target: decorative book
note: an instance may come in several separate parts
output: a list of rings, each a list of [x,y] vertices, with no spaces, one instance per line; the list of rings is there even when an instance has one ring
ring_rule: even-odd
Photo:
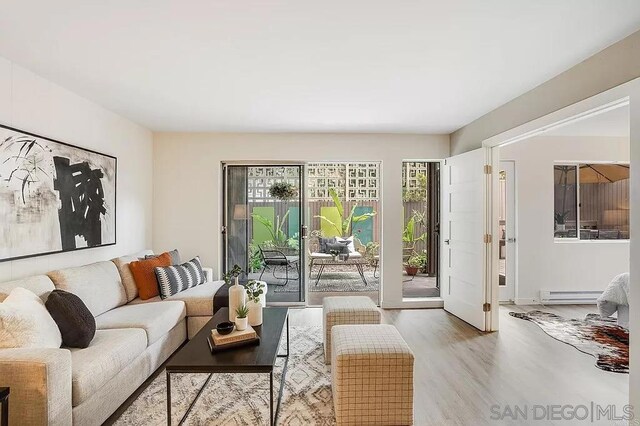
[[[252,327],[248,326],[245,330],[241,331],[235,330],[229,334],[225,335],[219,334],[217,330],[213,329],[208,339],[209,345],[212,352],[219,352],[217,351],[253,344],[259,344],[260,338]]]

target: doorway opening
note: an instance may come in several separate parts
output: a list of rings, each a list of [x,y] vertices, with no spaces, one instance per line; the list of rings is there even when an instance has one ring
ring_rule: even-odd
[[[402,170],[402,188],[404,219],[402,236],[403,244],[402,298],[424,298],[440,296],[439,268],[440,260],[440,177],[441,161],[428,161],[404,160]]]
[[[380,268],[381,264],[381,162],[353,162],[311,162],[306,164],[307,196],[307,214],[309,226],[309,235],[307,248],[308,284],[308,306],[322,305],[323,297],[353,295],[368,296],[378,305],[381,282]]]
[[[241,280],[261,280],[267,284],[267,303],[301,304],[305,302],[304,245],[304,189],[304,170],[302,164],[261,164],[251,165],[223,164],[224,180],[223,234],[224,272],[230,271],[234,265],[239,265],[243,272]]]

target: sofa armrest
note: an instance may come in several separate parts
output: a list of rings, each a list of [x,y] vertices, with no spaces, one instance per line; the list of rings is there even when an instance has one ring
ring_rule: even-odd
[[[20,425],[72,425],[72,383],[71,352],[65,349],[41,348],[20,348],[18,349],[0,349],[0,385],[10,387],[10,415],[9,424]]]
[[[208,282],[214,281],[213,272],[213,268],[205,267],[202,268],[205,275],[205,281]]]

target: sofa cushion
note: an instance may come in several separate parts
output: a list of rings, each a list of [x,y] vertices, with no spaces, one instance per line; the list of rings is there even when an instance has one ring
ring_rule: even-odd
[[[46,300],[50,292],[54,290],[55,286],[49,277],[45,275],[38,275],[36,276],[32,276],[22,279],[4,282],[0,283],[0,302],[2,302],[11,292],[15,287],[21,287],[30,290],[38,296],[44,301]]]
[[[164,301],[139,304],[130,304],[116,308],[97,317],[96,320],[97,329],[140,328],[144,329],[147,334],[147,343],[149,346],[163,336],[181,321],[185,318],[186,313],[185,304],[180,301]]]
[[[63,269],[51,272],[47,274],[54,284],[56,288],[75,294],[84,302],[94,316],[97,316],[103,313],[126,303],[127,299],[126,293],[121,281],[120,275],[114,263],[110,261],[103,261],[79,267]]]
[[[90,345],[86,348],[80,349],[76,348],[70,349],[72,360],[72,405],[75,407],[91,396],[106,383],[110,380],[145,351],[147,347],[147,338],[144,330],[137,328],[127,328],[123,329],[98,330]]]
[[[136,261],[129,263],[129,267],[134,278],[136,286],[138,290],[139,297],[143,299],[148,299],[159,295],[158,284],[154,269],[156,267],[171,266],[171,257],[168,253],[164,253],[155,258]]]
[[[214,296],[219,289],[224,285],[224,281],[214,281],[205,283],[181,292],[164,300],[180,300],[184,302],[186,306],[186,315],[191,317],[194,316],[213,316],[213,302]]]
[[[56,289],[50,293],[45,305],[58,327],[62,336],[62,344],[67,347],[86,348],[90,343],[95,335],[96,329],[95,319],[87,307],[77,295],[62,290]]]

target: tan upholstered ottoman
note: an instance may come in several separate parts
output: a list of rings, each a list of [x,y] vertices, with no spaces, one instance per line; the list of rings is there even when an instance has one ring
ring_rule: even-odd
[[[395,327],[388,325],[340,325],[332,327],[332,391],[337,425],[413,425],[413,379],[414,355]]]
[[[333,326],[347,324],[380,324],[380,311],[373,301],[369,297],[363,296],[337,296],[335,297],[325,297],[323,300],[323,324],[324,346],[325,364],[331,363],[331,330]]]

